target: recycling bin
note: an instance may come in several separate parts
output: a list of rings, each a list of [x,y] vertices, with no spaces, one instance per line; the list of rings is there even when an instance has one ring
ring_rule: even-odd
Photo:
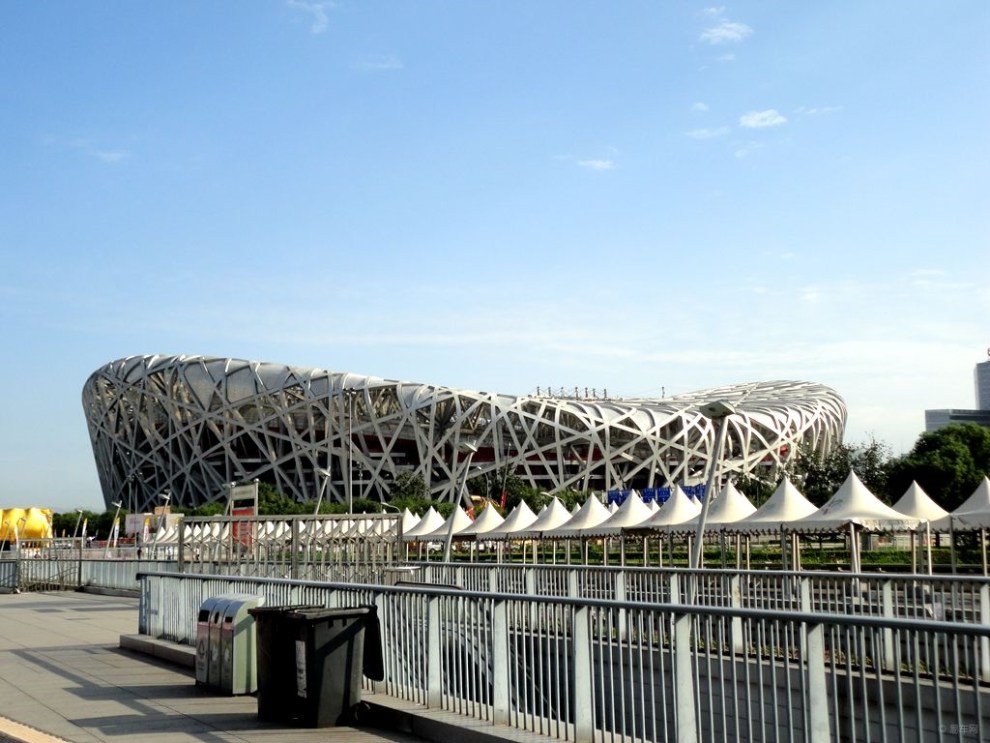
[[[376,608],[371,606],[345,608],[295,607],[265,607],[249,610],[256,622],[258,647],[258,710],[261,718],[308,727],[327,727],[351,722],[353,709],[361,700],[362,674],[377,681],[384,678],[381,637]]]
[[[264,598],[249,594],[232,594],[222,608],[222,616],[220,620],[220,674],[219,689],[223,692],[234,695],[255,693],[257,687],[256,674],[256,635],[254,621],[248,610],[261,606]]]
[[[224,600],[221,596],[206,598],[200,606],[197,621],[195,668],[196,684],[208,685],[209,681],[210,647],[210,620],[216,608]]]
[[[256,674],[254,629],[252,620],[246,609],[259,606],[264,599],[252,594],[231,593],[207,598],[201,604],[197,618],[197,628],[195,670],[196,683],[235,694],[250,693],[254,691]]]

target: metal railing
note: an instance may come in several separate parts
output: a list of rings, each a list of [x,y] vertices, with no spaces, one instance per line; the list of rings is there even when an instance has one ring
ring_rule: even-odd
[[[669,601],[645,602],[516,594],[425,586],[332,584],[295,580],[171,574],[141,574],[140,632],[153,636],[192,644],[197,632],[197,607],[209,596],[234,591],[263,595],[268,605],[316,604],[334,607],[375,603],[382,621],[387,678],[375,690],[402,699],[558,739],[579,741],[734,740],[985,740],[990,738],[990,626],[933,620],[815,613],[812,606],[813,580],[806,576],[794,578],[799,610],[775,610],[682,603],[692,577],[686,573],[671,575]]]
[[[799,586],[805,583],[811,588],[812,612],[845,615],[948,620],[990,625],[990,579],[982,576],[939,576],[898,574],[716,569],[704,568],[694,573],[697,603],[718,607],[803,611]],[[443,585],[454,585],[468,590],[548,596],[659,603],[688,602],[683,576],[693,574],[682,568],[605,567],[601,566],[452,563],[406,563],[407,569],[415,569],[418,582]],[[680,595],[672,585],[680,579]]]

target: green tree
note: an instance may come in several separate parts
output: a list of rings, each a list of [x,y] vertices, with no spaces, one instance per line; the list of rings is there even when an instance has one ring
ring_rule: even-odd
[[[952,511],[971,495],[983,477],[990,475],[990,428],[971,423],[949,425],[933,432],[923,433],[908,454],[892,462],[889,471],[889,485],[892,492],[901,495],[914,480],[935,500],[945,509]]]
[[[829,500],[841,486],[851,471],[855,472],[864,485],[881,500],[891,503],[891,490],[888,483],[891,460],[889,446],[872,438],[868,443],[838,445],[827,455],[811,451],[805,447],[800,448],[797,457],[780,475],[786,475],[813,504],[820,506]]]

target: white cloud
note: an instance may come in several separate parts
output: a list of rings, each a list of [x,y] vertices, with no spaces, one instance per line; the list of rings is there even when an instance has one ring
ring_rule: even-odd
[[[745,144],[740,146],[735,150],[734,154],[736,158],[744,158],[753,152],[762,148],[764,146],[759,143],[750,141]]]
[[[722,15],[725,10],[725,6],[711,6],[703,9],[702,12],[703,15],[714,18]]]
[[[703,140],[717,138],[728,134],[731,130],[726,126],[714,128],[702,128],[691,130],[685,133],[690,139]]]
[[[129,151],[119,149],[111,150],[97,148],[89,139],[81,138],[66,140],[53,136],[46,136],[44,140],[46,145],[55,147],[68,148],[76,150],[107,164],[117,164],[130,157]]]
[[[403,69],[404,65],[401,59],[394,56],[386,55],[384,56],[378,56],[366,57],[356,61],[351,64],[351,68],[367,71],[381,71],[398,70]]]
[[[843,110],[843,105],[836,105],[834,106],[808,107],[801,106],[796,109],[795,113],[800,116],[810,116],[823,115],[838,112]]]
[[[702,32],[700,36],[700,40],[712,45],[720,45],[726,43],[737,42],[741,41],[752,34],[752,29],[746,24],[725,19],[720,21],[717,25],[709,27]]]
[[[580,160],[576,163],[582,167],[593,170],[609,170],[614,168],[614,163],[612,160],[594,159],[590,159],[586,160]]]
[[[709,111],[709,106],[703,102],[695,102],[691,107],[691,111],[701,112],[705,112]]]
[[[129,157],[129,153],[121,151],[91,151],[91,154],[101,161],[112,164],[120,162]]]
[[[768,109],[763,111],[751,111],[741,116],[739,122],[740,126],[748,128],[763,128],[779,126],[787,122],[787,119],[775,109]]]
[[[715,61],[726,63],[735,61],[736,57],[735,53],[727,53],[717,56]]]
[[[308,13],[313,15],[313,21],[310,29],[313,34],[320,34],[326,31],[329,24],[328,9],[334,7],[335,3],[330,1],[316,2],[306,2],[303,0],[287,0],[286,4],[288,7]]]

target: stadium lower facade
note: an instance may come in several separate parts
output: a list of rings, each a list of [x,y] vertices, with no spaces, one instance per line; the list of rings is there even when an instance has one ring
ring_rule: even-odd
[[[718,428],[700,409],[709,402],[728,401],[736,411],[726,419],[726,441],[720,457],[720,477],[747,475],[791,462],[800,449],[826,453],[841,442],[846,418],[845,402],[834,390],[820,384],[792,381],[748,383],[658,399],[593,399],[547,395],[503,395],[276,364],[216,357],[147,355],[116,359],[93,373],[84,385],[82,399],[106,506],[119,502],[132,511],[151,510],[167,490],[173,505],[192,507],[227,498],[228,483],[258,480],[269,483],[284,496],[300,501],[370,498],[387,502],[396,479],[405,472],[420,475],[434,498],[452,499],[465,478],[512,472],[529,485],[550,492],[650,488],[698,482],[708,470]]]

